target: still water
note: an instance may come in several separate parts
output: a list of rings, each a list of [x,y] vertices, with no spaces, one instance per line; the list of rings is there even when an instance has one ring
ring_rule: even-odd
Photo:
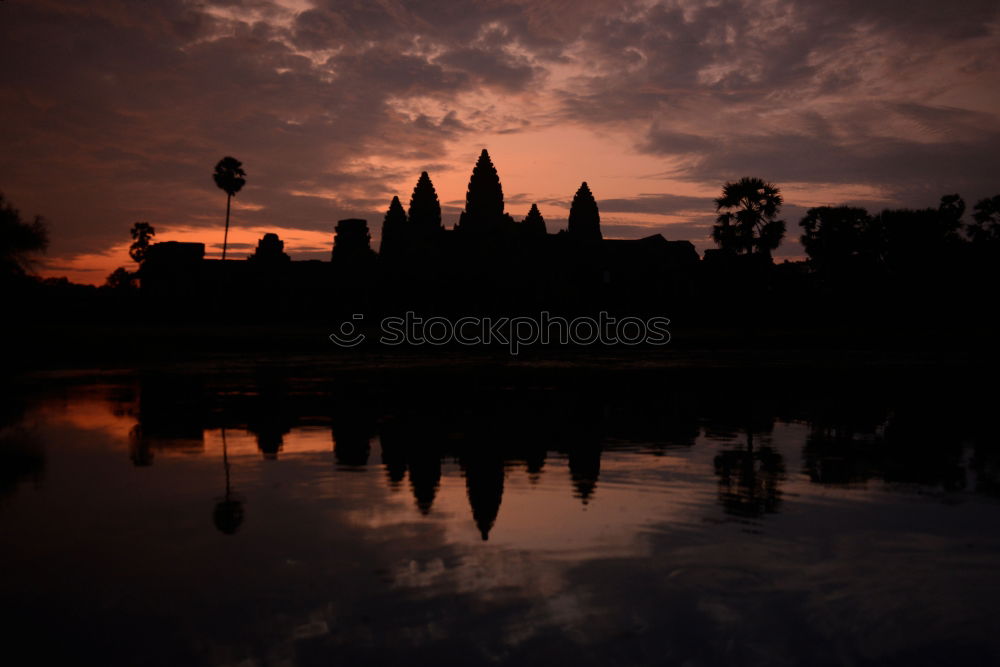
[[[466,372],[430,377],[356,374],[342,381],[260,370],[237,376],[129,373],[108,377],[47,379],[12,388],[0,424],[0,591],[8,618],[0,632],[12,664],[188,665],[547,664],[569,660],[582,665],[985,664],[999,660],[1000,454],[988,396],[970,400],[947,381],[913,378],[753,378],[744,373],[597,377],[546,371],[511,380]]]

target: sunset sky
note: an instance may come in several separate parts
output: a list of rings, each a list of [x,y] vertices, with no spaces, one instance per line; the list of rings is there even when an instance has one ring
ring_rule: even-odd
[[[552,232],[565,226],[568,202],[581,181],[587,180],[599,203],[605,238],[635,238],[655,233],[705,246],[721,183],[751,174],[775,182],[785,194],[789,236],[777,256],[799,257],[797,221],[809,206],[848,203],[870,207],[935,205],[942,194],[958,191],[969,203],[1000,192],[1000,3],[994,0],[623,1],[589,0],[156,0],[7,0],[0,2],[0,191],[29,217],[39,213],[49,221],[52,242],[43,273],[99,284],[114,267],[127,265],[128,229],[137,220],[154,224],[158,240],[199,240],[216,254],[222,242],[225,196],[211,181],[212,167],[225,154],[243,160],[249,183],[234,201],[230,249],[242,257],[265,231],[277,231],[294,257],[328,258],[335,221],[347,217],[368,218],[376,245],[382,217],[393,194],[406,203],[420,170],[430,172],[450,226],[458,220],[471,167],[484,146],[499,170],[509,212],[519,220],[536,201]]]

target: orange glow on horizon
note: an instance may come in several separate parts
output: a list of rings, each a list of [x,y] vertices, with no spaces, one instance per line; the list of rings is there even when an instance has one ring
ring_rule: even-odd
[[[135,270],[137,266],[127,252],[132,241],[126,241],[115,245],[103,252],[81,254],[66,259],[50,258],[40,272],[43,277],[66,277],[78,284],[102,285],[109,274],[119,267]],[[252,253],[261,237],[267,232],[277,232],[285,244],[285,252],[293,256],[307,252],[322,252],[328,255],[321,258],[327,260],[333,244],[333,223],[329,232],[311,230],[278,228],[254,226],[248,227],[230,226],[227,258],[243,259]],[[204,243],[206,247],[205,258],[220,258],[223,235],[223,229],[221,224],[218,230],[190,227],[165,228],[162,232],[158,229],[154,242],[171,241]]]
[[[660,233],[670,240],[690,240],[700,251],[712,246],[707,234],[690,234],[691,225],[705,226],[714,214],[710,201],[719,193],[714,189],[682,178],[661,158],[621,151],[626,136],[594,133],[578,127],[559,127],[519,133],[484,135],[451,147],[448,161],[428,170],[444,210],[443,221],[449,229],[457,220],[457,210],[462,210],[470,172],[481,147],[488,148],[504,188],[506,211],[519,220],[533,203],[538,203],[550,234],[565,228],[569,203],[581,182],[587,181],[600,204],[604,200],[666,195],[705,199],[704,210],[696,208],[663,213],[602,211],[602,228],[606,238],[633,238]],[[234,220],[230,228],[229,256],[238,260],[250,255],[264,233],[276,232],[285,243],[285,251],[296,260],[305,257],[327,259],[333,244],[334,220],[326,231],[258,224],[240,225],[240,212],[281,218],[281,211],[273,211],[253,200],[252,179],[247,194],[233,201]],[[40,273],[44,277],[66,277],[77,283],[101,285],[116,267],[136,268],[128,253],[128,238],[103,251],[47,258]],[[880,200],[887,196],[878,187],[846,184],[780,183],[787,204],[803,207],[837,204],[855,199]],[[188,224],[168,225],[152,222],[159,232],[153,242],[174,241],[205,243],[207,259],[220,257],[224,225],[209,227],[198,224],[216,218],[218,214],[206,212]],[[405,208],[422,166],[412,162],[409,175],[391,184]],[[391,194],[377,213],[367,215],[374,250],[380,241],[381,211],[387,208]],[[336,201],[337,192],[290,190],[288,194]],[[796,220],[790,219],[786,244],[796,236]],[[373,163],[373,168],[389,170],[393,165]],[[684,231],[671,233],[671,225],[685,225]],[[539,150],[539,146],[558,145],[558,149]],[[801,255],[784,256],[788,259],[800,259]]]

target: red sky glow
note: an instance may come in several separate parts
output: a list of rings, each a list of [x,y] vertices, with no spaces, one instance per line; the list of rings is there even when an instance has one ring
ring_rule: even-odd
[[[279,233],[292,257],[328,259],[335,222],[344,217],[366,217],[377,245],[382,217],[393,194],[406,203],[420,170],[428,170],[442,202],[447,227],[457,222],[471,168],[481,148],[488,148],[501,176],[508,210],[517,220],[537,201],[551,232],[564,226],[571,194],[586,179],[598,200],[606,238],[636,238],[655,233],[708,247],[713,203],[724,181],[754,174],[778,184],[785,196],[789,234],[777,257],[799,257],[797,223],[808,206],[851,203],[877,210],[889,206],[934,206],[942,194],[959,191],[970,203],[1000,191],[995,158],[1000,152],[1000,6],[993,0],[968,0],[957,7],[934,1],[808,0],[643,0],[576,2],[569,0],[168,0],[152,3],[135,0],[9,0],[0,4],[0,141],[0,191],[24,213],[47,218],[53,240],[41,273],[99,285],[115,266],[128,266],[128,230],[136,220],[154,224],[158,240],[202,240],[212,256],[221,244],[226,196],[211,182],[212,167],[225,154],[239,158],[248,172],[248,184],[234,201],[231,243],[240,257],[268,230]]]

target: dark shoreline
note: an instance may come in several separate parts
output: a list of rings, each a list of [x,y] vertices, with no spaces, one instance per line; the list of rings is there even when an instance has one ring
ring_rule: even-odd
[[[874,331],[810,328],[747,332],[735,335],[732,329],[675,330],[673,341],[663,346],[527,346],[514,356],[503,346],[386,346],[371,342],[351,349],[339,348],[326,338],[333,325],[249,326],[208,324],[170,327],[150,325],[106,326],[91,325],[30,327],[6,333],[8,354],[2,375],[38,378],[111,375],[136,371],[238,376],[266,366],[290,376],[319,377],[329,375],[366,377],[366,382],[377,382],[378,377],[410,374],[427,375],[558,379],[578,375],[624,375],[641,384],[640,376],[665,372],[708,371],[841,374],[855,372],[984,372],[997,367],[1000,358],[990,345],[995,338],[991,331],[964,332],[961,336],[946,332],[881,329]]]

